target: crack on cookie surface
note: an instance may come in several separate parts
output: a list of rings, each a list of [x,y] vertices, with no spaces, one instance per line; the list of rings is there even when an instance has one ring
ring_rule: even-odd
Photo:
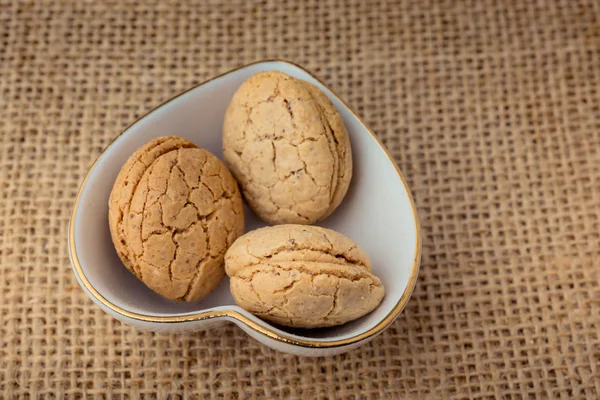
[[[333,297],[333,302],[331,310],[324,316],[324,320],[328,320],[331,315],[335,312],[337,305],[338,298],[340,291],[340,282],[338,279],[336,282],[335,291]]]
[[[182,301],[189,301],[189,296],[193,288],[197,285],[200,278],[200,275],[203,271],[203,266],[207,264],[210,259],[212,258],[209,252],[208,252],[205,257],[201,259],[196,263],[194,275],[192,277],[189,281],[186,290],[183,295],[176,299]]]

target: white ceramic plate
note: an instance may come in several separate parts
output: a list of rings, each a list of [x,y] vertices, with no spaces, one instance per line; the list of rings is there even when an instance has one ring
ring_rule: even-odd
[[[383,146],[347,104],[316,78],[300,67],[285,61],[263,61],[239,68],[195,87],[161,105],[131,125],[110,144],[91,167],[79,191],[71,217],[69,233],[69,253],[76,277],[83,289],[103,310],[128,324],[157,331],[176,331],[204,329],[211,325],[225,321],[232,321],[257,340],[277,350],[303,355],[321,356],[340,353],[366,343],[387,328],[404,308],[416,283],[421,251],[418,222],[414,203],[402,174]],[[166,135],[182,136],[221,157],[221,129],[226,108],[236,89],[254,73],[269,70],[277,70],[315,84],[327,94],[341,115],[351,138],[354,166],[354,175],[347,195],[339,208],[321,224],[349,236],[367,251],[372,259],[373,271],[384,282],[386,294],[381,305],[371,313],[357,320],[338,327],[314,330],[282,330],[237,307],[229,291],[229,283],[226,278],[215,291],[197,303],[178,303],[167,300],[154,293],[125,269],[113,248],[107,222],[109,193],[120,168],[135,150],[153,138]],[[247,210],[247,230],[256,229],[264,224]]]

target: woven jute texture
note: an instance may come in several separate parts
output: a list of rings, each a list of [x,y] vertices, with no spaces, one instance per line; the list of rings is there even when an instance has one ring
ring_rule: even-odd
[[[0,1],[0,398],[79,398],[350,398],[595,399],[600,393],[600,2],[567,0],[547,1],[340,2],[202,1],[197,3],[68,1]],[[80,289],[69,266],[66,236],[71,207],[82,178],[102,149],[132,121],[182,90],[238,66],[265,58],[284,58],[310,69],[349,102],[380,137],[402,169],[414,194],[422,223],[423,258],[418,283],[409,305],[390,329],[369,344],[341,356],[313,359],[280,354],[257,343],[232,324],[211,332],[166,335],[140,332],[103,313]]]

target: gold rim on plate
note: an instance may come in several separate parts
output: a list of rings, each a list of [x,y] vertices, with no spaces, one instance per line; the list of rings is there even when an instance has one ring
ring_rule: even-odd
[[[284,60],[273,59],[259,61],[236,68],[192,87],[154,108],[131,124],[108,144],[90,167],[79,189],[73,208],[69,224],[68,239],[69,254],[72,262],[73,268],[79,280],[96,300],[107,308],[118,314],[127,318],[150,323],[180,323],[213,319],[223,317],[227,317],[241,322],[254,331],[274,340],[284,343],[307,348],[332,348],[350,345],[375,336],[383,331],[391,324],[404,308],[410,297],[416,284],[421,254],[420,228],[415,204],[405,179],[396,163],[388,151],[352,108],[321,80],[298,65]],[[207,311],[181,316],[154,316],[128,311],[108,301],[90,282],[84,273],[78,258],[75,243],[75,221],[80,200],[83,190],[90,175],[101,156],[110,148],[116,139],[122,135],[138,122],[163,106],[185,94],[203,85],[229,74],[251,66],[269,62],[285,64],[298,68],[313,78],[330,91],[332,95],[342,103],[353,115],[378,144],[394,167],[407,193],[413,213],[416,236],[416,244],[415,255],[408,282],[403,294],[391,311],[378,324],[367,331],[349,338],[329,341],[314,340],[295,337],[278,333],[264,327],[237,311],[232,310]]]

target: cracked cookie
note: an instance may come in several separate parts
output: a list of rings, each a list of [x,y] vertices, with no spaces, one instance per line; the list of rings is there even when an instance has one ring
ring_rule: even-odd
[[[340,116],[327,96],[314,85],[279,72],[260,72],[244,82],[234,95],[226,112],[223,128],[223,149],[224,157],[234,176],[240,184],[245,198],[251,209],[263,220],[272,224],[292,223],[301,224],[310,224],[325,218],[340,204],[347,191],[352,175],[352,158],[349,138]]]
[[[170,136],[152,140],[133,154],[122,168],[114,184],[109,201],[109,223],[112,239],[118,254],[125,266],[151,289],[168,299],[184,301],[193,301],[203,298],[215,288],[224,276],[223,260],[226,249],[244,232],[244,219],[242,199],[235,180],[224,164],[209,152],[182,138]]]
[[[371,273],[371,265],[368,255],[352,240],[335,231],[314,226],[296,225],[278,225],[252,231],[238,238],[225,254],[225,270],[230,278],[230,288],[237,305],[262,318],[284,326],[307,328],[325,327],[343,324],[369,313],[379,305],[384,295],[384,288],[380,279]]]

